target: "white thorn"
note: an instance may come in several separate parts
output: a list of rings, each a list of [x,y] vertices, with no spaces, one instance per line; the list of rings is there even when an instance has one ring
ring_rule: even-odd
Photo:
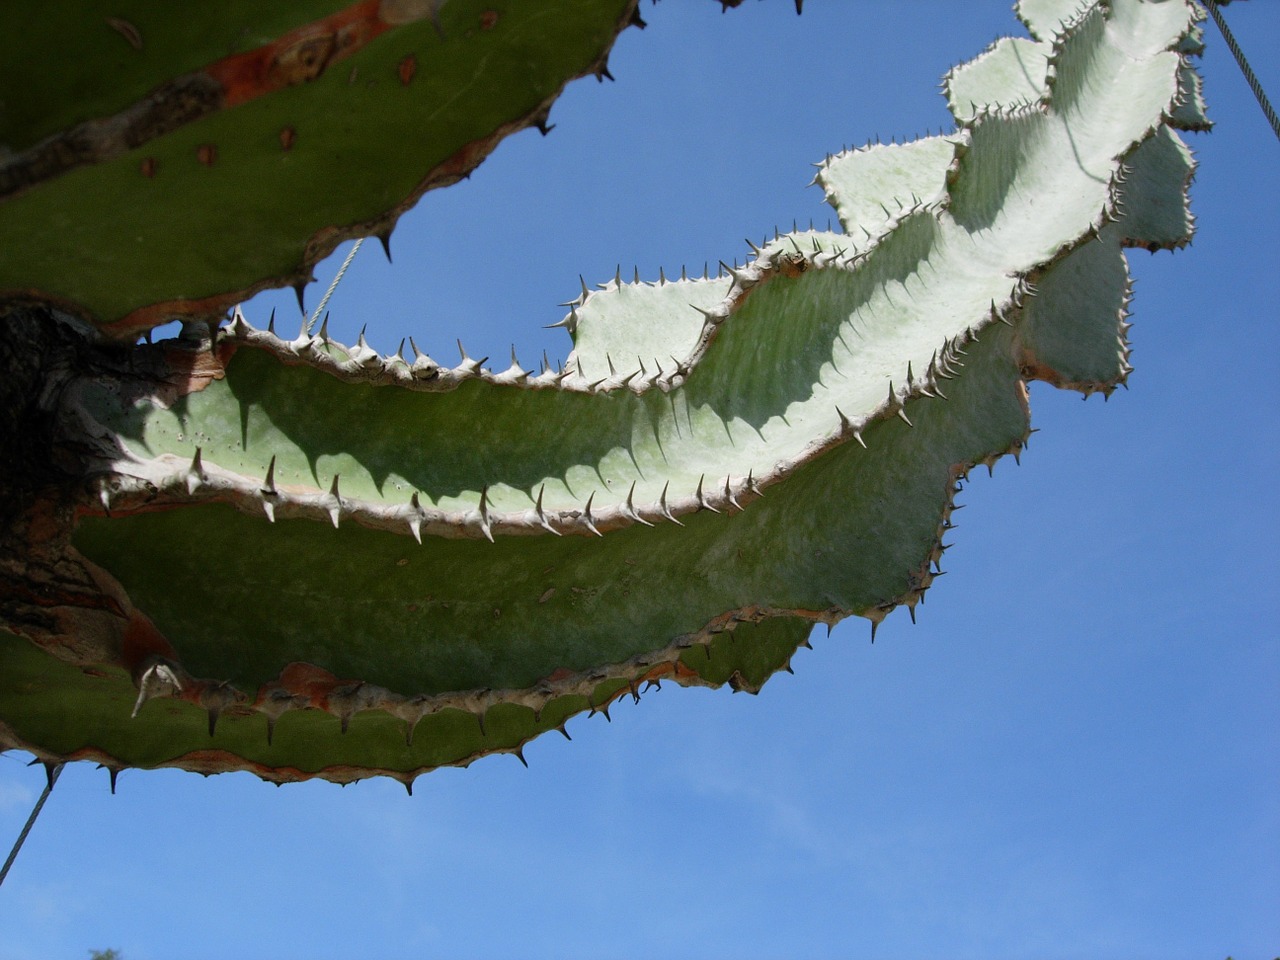
[[[487,501],[487,484],[482,489],[479,510],[481,525],[481,532],[492,544],[494,541],[490,526]]]
[[[157,662],[148,667],[139,680],[139,693],[131,714],[135,719],[145,701],[156,697],[170,695],[174,692],[182,692],[182,685],[175,671],[167,663]]]
[[[705,474],[700,478],[695,495],[700,508],[704,508],[715,513],[721,512],[709,502],[705,497],[703,491],[703,483],[705,479]]]
[[[203,480],[204,476],[202,465],[202,452],[200,447],[197,447],[191,464],[188,470],[186,478],[186,486],[189,495],[193,495],[200,482]]]
[[[583,518],[586,525],[596,536],[603,537],[603,535],[595,526],[591,512],[591,508],[594,496],[594,491],[589,497],[584,509]]]
[[[411,495],[410,506],[413,512],[408,521],[410,530],[416,541],[420,545],[422,544],[421,533],[422,512],[417,490]]]
[[[335,529],[339,528],[339,522],[341,506],[341,498],[339,492],[339,474],[335,474],[331,486],[329,495],[332,502],[328,508],[328,513]]]
[[[636,484],[634,480],[629,490],[623,509],[624,515],[631,519],[644,525],[652,527],[652,523],[646,520],[636,511],[633,501],[633,497]]]
[[[669,484],[669,480],[664,486],[660,495],[659,508],[662,515],[678,525],[683,526],[683,523],[673,515],[668,506],[666,500]]]
[[[730,478],[727,474],[724,491],[727,502],[737,509],[741,510],[743,509],[741,505],[736,499],[731,488]]]
[[[545,483],[540,486],[535,505],[535,510],[540,526],[557,536],[563,535],[550,524],[544,512],[542,502],[545,489]]]

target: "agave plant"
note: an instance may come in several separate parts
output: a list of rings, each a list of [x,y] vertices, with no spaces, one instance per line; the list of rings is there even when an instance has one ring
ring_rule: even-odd
[[[5,241],[5,418],[17,455],[6,464],[0,743],[47,760],[92,759],[111,769],[175,766],[207,773],[244,768],[273,781],[390,775],[410,786],[421,772],[505,751],[663,681],[758,690],[819,624],[914,609],[937,574],[957,484],[971,469],[1020,452],[1029,434],[1028,381],[1106,395],[1128,378],[1126,247],[1180,248],[1193,229],[1185,195],[1194,165],[1177,132],[1207,126],[1191,58],[1199,51],[1196,7],[1184,2],[1022,0],[1017,9],[1032,38],[1001,40],[944,79],[954,130],[907,143],[873,144],[827,156],[816,174],[841,227],[774,233],[704,276],[616,277],[566,305],[573,352],[562,366],[438,361],[409,344],[390,356],[330,337],[327,327],[248,318],[234,305],[257,289],[291,283],[303,301],[312,266],[342,239],[372,234],[388,245],[395,218],[425,190],[464,177],[509,131],[546,122],[551,101],[570,77],[607,74],[606,55],[619,29],[640,23],[635,4],[592,0],[496,14],[484,4],[390,1],[345,9],[269,12],[253,27],[178,22],[171,10],[105,17],[83,33],[83,77],[126,63],[119,86],[86,100],[75,72],[58,74],[7,131],[0,232]],[[185,321],[178,339],[138,345],[136,336],[177,317]]]

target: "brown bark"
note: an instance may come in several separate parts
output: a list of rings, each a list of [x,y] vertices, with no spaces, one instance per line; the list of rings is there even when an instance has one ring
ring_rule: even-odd
[[[46,645],[102,647],[125,611],[113,593],[68,544],[75,520],[74,503],[84,479],[75,441],[61,433],[58,404],[62,391],[74,377],[128,364],[132,347],[98,345],[96,336],[44,306],[9,305],[0,315],[0,626]]]

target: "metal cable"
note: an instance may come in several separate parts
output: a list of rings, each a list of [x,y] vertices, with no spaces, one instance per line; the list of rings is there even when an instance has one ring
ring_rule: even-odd
[[[364,241],[365,237],[360,237],[356,241],[344,260],[341,266],[323,297],[308,321],[306,329],[308,336],[312,333],[314,326],[359,249]]]
[[[64,764],[59,763],[50,769],[47,783],[17,839],[8,857],[0,871],[0,884],[2,884],[35,822],[62,770]]]
[[[1280,121],[1267,96],[1221,13],[1215,0],[1202,0],[1217,26],[1227,44],[1277,138],[1280,139]]]

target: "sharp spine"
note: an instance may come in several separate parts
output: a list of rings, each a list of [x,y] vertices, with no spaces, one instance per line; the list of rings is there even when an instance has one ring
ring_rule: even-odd
[[[679,525],[683,526],[682,522],[674,516],[667,504],[666,497],[669,485],[669,480],[664,486],[659,499],[659,505],[660,513],[666,518]]]
[[[418,492],[416,491],[411,495],[410,502],[410,506],[412,513],[408,522],[411,533],[418,545],[422,544],[421,532],[422,512]]]
[[[700,479],[695,493],[695,497],[700,509],[706,509],[714,513],[721,512],[707,500],[703,492],[703,485],[705,478],[705,473]]]
[[[634,521],[651,527],[654,525],[649,521],[645,520],[637,511],[634,506],[633,499],[636,483],[633,481],[622,509],[625,516]]]
[[[488,486],[487,484],[482,488],[479,509],[481,533],[492,543],[495,541],[491,530],[488,509],[487,496]]]
[[[540,526],[557,536],[563,535],[551,525],[546,516],[543,507],[543,496],[545,489],[545,482],[539,489],[535,505],[535,510],[538,520]]]
[[[600,538],[604,536],[597,528],[594,522],[591,510],[594,497],[594,491],[589,497],[584,508],[583,519],[585,524],[590,531]]]
[[[342,504],[341,497],[339,491],[339,474],[335,474],[331,486],[329,493],[329,497],[332,502],[327,511],[330,518],[335,529],[339,528],[340,513]]]
[[[188,495],[193,495],[196,489],[204,478],[204,473],[202,465],[202,451],[201,447],[197,446],[190,466],[187,473],[186,484]]]
[[[743,509],[741,505],[736,499],[731,487],[731,477],[727,474],[725,484],[724,491],[726,502],[735,508],[739,510]]]

